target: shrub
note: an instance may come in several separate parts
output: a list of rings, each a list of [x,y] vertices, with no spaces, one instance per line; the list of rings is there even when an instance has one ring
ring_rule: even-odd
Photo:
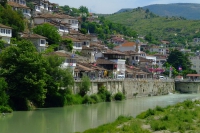
[[[11,113],[13,111],[10,107],[6,106],[0,106],[0,113]]]
[[[158,106],[157,105],[155,110],[157,111],[164,112],[164,109],[162,107]]]
[[[115,100],[120,101],[124,99],[124,95],[120,92],[119,92],[115,94],[114,97]]]
[[[92,100],[93,98],[93,102],[96,103],[100,102],[101,101],[100,97],[96,94],[94,94],[90,96],[91,98]]]
[[[80,87],[79,85],[80,92],[78,93],[82,96],[85,96],[89,90],[90,88],[91,83],[89,77],[85,75],[84,75],[81,80]]]
[[[98,95],[99,95],[102,101],[110,102],[111,100],[111,93],[108,91],[107,90],[103,85],[102,87],[100,87],[98,91]]]
[[[137,118],[144,119],[152,115],[155,115],[155,110],[151,109],[146,110],[148,111],[143,112],[137,116]]]
[[[158,121],[155,121],[151,122],[151,127],[154,131],[165,130],[167,129],[165,125],[164,124],[164,123]]]
[[[90,96],[86,95],[83,97],[83,99],[82,103],[85,104],[90,104],[94,103],[94,101]]]
[[[78,104],[82,104],[83,100],[83,98],[79,95],[68,94],[67,96],[66,94],[66,105],[71,105]]]

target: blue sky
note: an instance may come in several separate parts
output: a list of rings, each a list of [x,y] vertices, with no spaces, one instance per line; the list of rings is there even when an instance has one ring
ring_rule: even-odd
[[[132,8],[141,7],[153,4],[161,4],[178,3],[196,3],[200,4],[200,0],[48,0],[53,3],[57,3],[61,6],[66,5],[70,5],[68,6],[77,8],[81,6],[81,5],[85,6],[91,11],[96,13],[109,14],[116,12],[121,9],[124,8]]]

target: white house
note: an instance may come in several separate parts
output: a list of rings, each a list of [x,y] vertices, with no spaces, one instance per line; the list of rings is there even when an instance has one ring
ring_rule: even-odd
[[[44,22],[49,22],[49,20],[53,20],[58,22],[59,23],[63,24],[67,24],[71,27],[69,27],[70,29],[78,31],[79,24],[78,23],[78,19],[75,18],[68,15],[62,14],[46,14],[48,13],[44,14],[34,17],[34,24],[38,25],[39,24],[46,23]]]
[[[74,75],[74,70],[77,64],[77,58],[74,54],[68,55],[70,54],[65,54],[67,53],[63,50],[59,50],[61,51],[56,51],[50,54],[58,55],[56,56],[63,57],[65,59],[61,66],[61,68],[65,69],[68,68],[72,70],[72,74]]]
[[[38,51],[39,52],[41,52],[45,50],[47,46],[47,41],[46,40],[47,38],[37,34],[25,33],[21,35],[21,38],[29,40],[34,44]]]
[[[10,44],[10,40],[12,36],[12,28],[2,24],[0,24],[0,39],[4,41],[8,44]]]
[[[126,61],[125,58],[125,54],[121,52],[115,51],[105,51],[107,52],[103,53],[103,57],[107,60],[111,61],[117,64],[113,67],[115,67],[113,70],[117,69],[113,73],[116,78],[118,75],[123,75],[125,78],[125,70],[126,72],[125,61]]]
[[[153,46],[150,48],[150,52],[156,52],[163,55],[166,55],[167,51],[167,48],[160,46]]]
[[[192,65],[191,68],[191,69],[196,70],[197,73],[200,74],[200,56],[192,56],[194,57],[189,57],[189,61],[190,60]]]
[[[16,10],[21,10],[24,16],[25,17],[29,19],[31,16],[31,12],[30,14],[31,10],[30,8],[26,6],[26,1],[24,0],[9,0],[8,2],[8,6],[9,5],[13,8],[11,9],[18,11]]]
[[[146,55],[146,59],[152,60],[152,64],[155,65],[156,65],[156,56],[148,55]]]

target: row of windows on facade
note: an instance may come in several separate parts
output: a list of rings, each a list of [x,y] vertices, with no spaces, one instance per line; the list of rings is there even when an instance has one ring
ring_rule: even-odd
[[[6,34],[11,34],[11,30],[9,29],[1,29],[1,31],[0,29],[1,33]]]
[[[78,43],[74,43],[73,46],[78,47],[82,47],[82,44]]]
[[[194,68],[197,68],[197,66],[195,65],[191,66]],[[199,67],[200,69],[200,66]]]
[[[26,1],[22,0],[14,0],[14,2],[24,5],[26,5]]]

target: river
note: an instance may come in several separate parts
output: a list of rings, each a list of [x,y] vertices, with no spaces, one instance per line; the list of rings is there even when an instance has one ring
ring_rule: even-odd
[[[80,105],[68,106],[61,108],[55,108],[39,109],[35,111],[15,111],[11,114],[4,115],[0,114],[0,133],[66,133],[81,132],[87,129],[96,127],[103,124],[107,123],[112,122],[120,115],[132,116],[134,117],[143,111],[147,110],[149,108],[153,108],[158,105],[164,107],[168,105],[172,105],[178,102],[181,102],[188,99],[200,98],[200,94],[169,94],[171,95],[159,96],[149,97],[145,97],[130,99],[118,102],[105,103],[101,103],[93,105]]]

